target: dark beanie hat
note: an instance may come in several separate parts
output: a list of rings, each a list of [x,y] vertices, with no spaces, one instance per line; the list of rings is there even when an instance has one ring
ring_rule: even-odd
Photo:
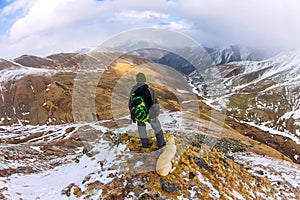
[[[139,72],[139,73],[136,74],[136,82],[146,82],[146,78],[144,73]]]

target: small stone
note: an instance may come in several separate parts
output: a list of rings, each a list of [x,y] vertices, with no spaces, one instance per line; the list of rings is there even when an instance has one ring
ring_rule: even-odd
[[[189,172],[189,179],[193,179],[195,176],[196,175],[192,172]]]
[[[164,190],[166,192],[173,193],[179,191],[181,189],[178,185],[174,184],[171,183],[163,179],[160,179],[160,183],[162,190]]]
[[[264,175],[264,172],[261,170],[257,170],[256,173],[260,175]]]
[[[194,161],[200,168],[204,168],[205,169],[208,171],[212,171],[212,168],[209,166],[207,164],[203,158],[200,158],[194,157]]]

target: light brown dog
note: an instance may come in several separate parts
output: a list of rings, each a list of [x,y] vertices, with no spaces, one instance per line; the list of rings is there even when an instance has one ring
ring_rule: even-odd
[[[163,152],[159,157],[156,164],[156,171],[159,175],[164,176],[168,175],[170,172],[172,168],[172,161],[176,153],[175,137],[172,135],[171,134],[168,138],[166,146]]]

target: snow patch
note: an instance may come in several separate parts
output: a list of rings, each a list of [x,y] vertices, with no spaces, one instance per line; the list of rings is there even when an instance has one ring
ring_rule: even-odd
[[[285,137],[289,138],[299,145],[300,145],[300,138],[293,134],[288,132],[284,132],[273,129],[262,124],[260,125],[258,125],[253,122],[238,121],[241,123],[249,124],[250,125],[254,127],[256,127],[264,131],[266,131],[270,133],[271,134],[279,135]]]
[[[17,80],[29,75],[50,75],[57,72],[58,71],[53,70],[43,69],[27,67],[19,66],[21,67],[17,67],[5,69],[1,71],[0,78],[0,82],[6,83],[8,80]]]
[[[134,168],[137,168],[143,165],[144,163],[140,161],[137,161],[135,165],[134,164]]]
[[[190,92],[186,90],[176,89],[179,93],[184,94],[189,94]]]
[[[235,197],[240,200],[244,200],[245,198],[239,193],[235,190],[232,191],[234,192],[232,192]]]
[[[204,178],[200,172],[198,172],[198,176],[197,176],[200,182],[208,186],[212,191],[212,193],[210,195],[211,198],[215,198],[219,199],[220,198],[220,194],[219,194],[218,190],[216,190],[212,184],[208,181],[204,179]]]
[[[257,171],[263,171],[265,176],[275,184],[277,184],[278,181],[282,181],[283,183],[287,182],[292,185],[292,186],[298,190],[300,190],[300,166],[291,162],[283,160],[279,160],[265,156],[263,156],[251,153],[237,153],[235,154],[234,155],[235,159],[238,163],[247,164],[252,173],[254,173]]]
[[[13,199],[20,199],[22,196],[22,199],[66,199],[66,197],[61,195],[61,190],[65,187],[71,183],[80,183],[85,177],[85,176],[98,167],[97,162],[92,160],[86,156],[82,156],[79,163],[74,163],[68,164],[40,173],[36,174],[24,175],[14,175],[10,176],[8,183],[6,183],[6,187],[8,187],[7,195]]]
[[[284,119],[288,119],[292,118],[296,119],[300,119],[300,109],[297,110],[288,112],[284,114],[281,118]]]
[[[28,115],[31,113],[29,112],[25,112],[21,113],[23,116]]]

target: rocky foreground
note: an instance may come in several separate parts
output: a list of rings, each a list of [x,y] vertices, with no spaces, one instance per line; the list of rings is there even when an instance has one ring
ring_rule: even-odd
[[[268,153],[269,148],[261,144],[257,144],[256,148],[260,148],[264,156],[249,151],[250,146],[247,141],[242,142],[236,139],[231,139],[224,137],[227,133],[234,134],[232,130],[227,129],[223,130],[223,136],[219,137],[208,135],[205,123],[198,122],[200,126],[200,131],[196,132],[183,125],[180,129],[176,123],[179,119],[179,113],[171,113],[167,112],[162,114],[161,119],[163,119],[166,132],[166,139],[171,134],[176,136],[177,152],[173,161],[173,169],[168,176],[159,176],[155,170],[156,160],[164,149],[157,149],[156,142],[153,132],[149,130],[149,136],[153,142],[150,148],[143,149],[137,135],[136,128],[126,120],[123,127],[116,127],[115,122],[108,121],[86,124],[70,124],[51,133],[51,127],[38,128],[39,130],[49,136],[52,145],[45,144],[42,139],[38,137],[30,143],[16,145],[2,146],[0,189],[2,199],[93,199],[255,199],[259,198],[268,199],[299,199],[300,179],[299,166],[287,160],[271,157],[273,155],[284,156],[277,152]],[[64,135],[64,139],[56,139],[54,132]],[[214,143],[213,148],[209,147],[210,142]],[[2,133],[9,129],[3,128]]]

